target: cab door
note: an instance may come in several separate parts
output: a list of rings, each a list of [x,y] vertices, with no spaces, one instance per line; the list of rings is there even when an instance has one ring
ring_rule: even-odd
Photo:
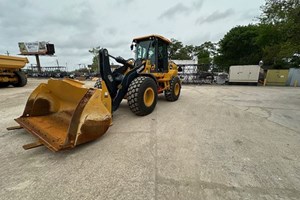
[[[160,73],[168,72],[168,46],[165,42],[158,40],[157,45],[156,52],[157,50],[156,55],[157,59],[156,60],[157,72],[162,72]]]

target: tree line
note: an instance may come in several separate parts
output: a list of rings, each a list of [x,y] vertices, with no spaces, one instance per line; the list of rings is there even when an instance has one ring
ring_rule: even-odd
[[[169,53],[171,59],[191,59],[197,57],[199,64],[211,64],[215,69],[227,71],[230,65],[247,65],[252,64],[257,65],[261,60],[265,64],[263,65],[269,68],[281,68],[300,67],[300,5],[299,0],[266,0],[265,4],[260,8],[262,12],[258,19],[260,21],[256,24],[250,24],[246,26],[238,26],[233,28],[217,43],[215,43],[208,41],[198,46],[188,45],[184,45],[178,40],[172,39],[173,44],[170,46]]]
[[[300,67],[300,0],[267,0],[261,7],[261,13],[258,19],[258,23],[245,26],[237,26],[231,29],[219,42],[215,43],[208,41],[200,45],[185,45],[180,41],[173,38],[169,50],[169,59],[188,60],[197,58],[199,64],[206,66],[212,66],[213,69],[219,71],[228,71],[230,65],[257,65],[261,60],[266,68],[275,68],[279,69],[283,68]],[[98,67],[98,61],[97,54],[100,48],[99,46],[88,51],[94,55],[92,67],[95,71]]]

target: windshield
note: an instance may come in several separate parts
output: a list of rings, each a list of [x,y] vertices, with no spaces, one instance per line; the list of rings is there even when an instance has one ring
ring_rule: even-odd
[[[152,52],[148,52],[149,48],[151,45],[152,41],[148,41],[150,40],[146,41],[142,41],[136,44],[136,59],[148,59],[149,55],[149,53],[153,53],[150,47],[150,51]]]

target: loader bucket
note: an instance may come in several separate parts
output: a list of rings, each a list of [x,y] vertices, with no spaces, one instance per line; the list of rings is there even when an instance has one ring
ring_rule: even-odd
[[[73,148],[78,145],[84,143],[94,140],[103,135],[109,127],[112,119],[111,114],[111,100],[104,83],[102,90],[85,88],[81,82],[68,79],[60,80],[50,79],[47,84],[43,83],[38,86],[31,94],[27,102],[23,115],[15,120],[24,128],[38,138],[38,144],[44,145],[53,151],[58,151],[65,149]]]

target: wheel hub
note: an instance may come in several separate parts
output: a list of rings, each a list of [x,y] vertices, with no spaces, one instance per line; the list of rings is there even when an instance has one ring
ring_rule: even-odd
[[[176,96],[178,96],[180,91],[180,87],[179,83],[176,83],[175,86],[174,92]]]
[[[147,107],[150,107],[153,103],[155,98],[155,94],[152,88],[150,88],[150,87],[146,89],[144,93],[144,102]]]

